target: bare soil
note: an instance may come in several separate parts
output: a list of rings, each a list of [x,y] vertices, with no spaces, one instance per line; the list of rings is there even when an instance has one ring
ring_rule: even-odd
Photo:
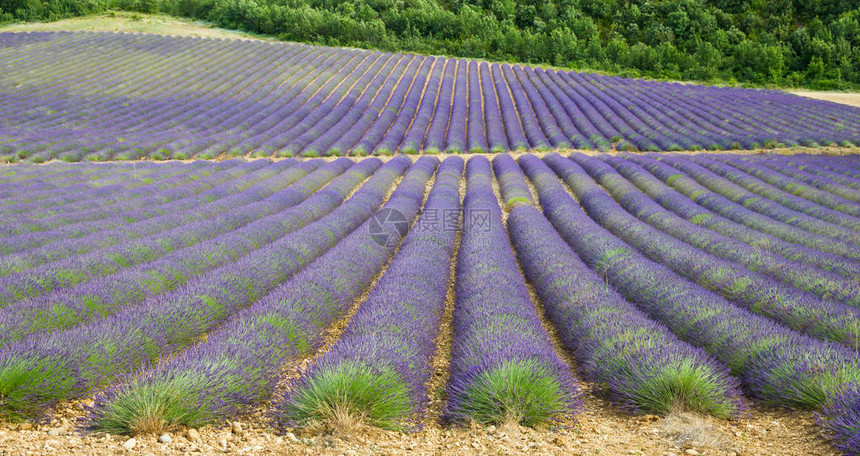
[[[753,407],[745,417],[736,421],[725,421],[680,413],[662,417],[650,415],[632,416],[620,411],[605,400],[594,385],[584,384],[584,410],[574,420],[558,423],[555,427],[537,430],[518,427],[447,427],[431,424],[414,433],[392,432],[369,428],[360,429],[347,438],[318,434],[303,434],[298,431],[284,435],[276,435],[259,416],[245,418],[238,431],[230,422],[218,427],[207,427],[188,434],[185,430],[168,435],[171,442],[161,443],[155,435],[136,436],[134,448],[128,450],[129,437],[104,434],[85,434],[75,428],[84,417],[78,406],[71,406],[59,411],[49,424],[35,425],[29,423],[0,425],[0,455],[98,455],[121,454],[161,455],[236,454],[336,455],[527,455],[531,454],[562,455],[743,455],[747,456],[800,455],[838,456],[821,434],[812,413]]]
[[[795,91],[793,89],[790,93],[811,98],[839,103],[856,107],[860,107],[860,93],[854,92],[841,92],[819,91],[807,91],[799,90]]]
[[[804,147],[740,150],[663,152],[669,154],[691,155],[711,153],[716,154],[759,155],[766,154],[787,155],[802,154],[835,156],[860,154],[860,147],[854,147],[825,146],[813,148]],[[564,149],[555,149],[546,151],[541,150],[519,151],[512,151],[507,154],[516,159],[524,155],[534,155],[538,157],[543,157],[555,153],[566,155],[577,152],[587,155],[639,153],[609,150],[604,152],[592,150]],[[276,161],[291,159],[300,160],[306,160],[317,159],[325,161],[333,161],[344,157],[340,156],[329,156],[309,158],[297,157],[288,158],[282,157],[221,157],[207,161],[240,160],[251,161],[261,159]],[[461,156],[465,161],[474,156],[483,156],[490,159],[499,154],[490,153],[446,154],[432,154],[441,160],[454,155]],[[346,157],[358,160],[375,157],[385,162],[398,155],[388,156],[348,156]],[[33,164],[24,162],[18,163],[9,163],[0,161],[0,168],[14,166],[38,166]],[[134,163],[134,161],[125,162],[109,161],[102,162],[83,162],[89,165],[115,165],[119,163]],[[185,160],[169,160],[160,162],[166,163],[175,162],[190,163],[201,160],[193,159]],[[68,163],[60,160],[55,159],[45,162],[39,165]],[[413,155],[411,159],[416,160],[420,155]],[[144,158],[136,161],[155,161]]]

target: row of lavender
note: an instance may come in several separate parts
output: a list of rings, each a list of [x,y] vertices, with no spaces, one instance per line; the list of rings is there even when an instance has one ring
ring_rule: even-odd
[[[110,33],[38,32],[0,35],[0,157],[7,161],[85,160],[193,158],[344,155],[437,152],[479,152],[553,148],[657,150],[751,148],[781,145],[860,144],[860,109],[773,91],[712,87],[645,81],[503,64],[289,44]]]
[[[540,423],[576,412],[579,383],[562,351],[572,354],[580,375],[605,387],[618,404],[633,411],[665,412],[678,405],[729,419],[744,409],[747,397],[794,408],[823,408],[822,419],[848,452],[857,440],[860,369],[857,288],[860,266],[860,160],[855,156],[574,156],[497,157],[492,164],[478,156],[467,163],[465,201],[460,208],[462,160],[364,160],[196,163],[175,165],[13,166],[0,170],[0,211],[11,217],[1,241],[42,234],[35,248],[2,252],[4,300],[0,306],[0,416],[13,419],[37,417],[56,404],[96,393],[91,426],[113,432],[145,432],[143,424],[200,426],[240,414],[268,398],[273,423],[291,427],[355,414],[383,427],[403,427],[422,419],[434,357],[451,358],[444,417],[456,421]],[[450,355],[436,348],[447,306],[453,307],[453,343]],[[76,240],[65,234],[99,220],[112,220],[103,232],[83,230]],[[347,323],[343,336],[327,347],[326,334],[338,320]],[[151,209],[135,217],[113,219],[110,214],[133,214],[140,205]],[[394,213],[401,217],[390,232],[383,222]],[[312,357],[307,372],[295,371],[305,357]],[[562,344],[554,346],[548,333],[557,331]],[[420,215],[426,187],[433,183]]]

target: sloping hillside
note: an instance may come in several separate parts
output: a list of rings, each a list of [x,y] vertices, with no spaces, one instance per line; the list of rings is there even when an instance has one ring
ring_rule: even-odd
[[[860,10],[851,0],[822,1],[786,0],[759,2],[728,0],[683,0],[661,1],[639,0],[361,0],[91,0],[82,3],[53,0],[0,0],[0,22],[47,20],[103,12],[110,8],[149,13],[158,12],[205,20],[223,27],[239,29],[296,41],[497,60],[547,64],[572,68],[608,71],[622,75],[789,86],[804,86],[822,89],[857,88],[860,81]]]

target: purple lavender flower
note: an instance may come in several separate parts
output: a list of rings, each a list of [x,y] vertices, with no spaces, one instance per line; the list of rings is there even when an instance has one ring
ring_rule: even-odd
[[[754,314],[729,302],[724,298],[679,276],[661,264],[651,261],[636,249],[620,240],[587,216],[559,181],[559,177],[542,161],[532,156],[525,156],[518,161],[538,191],[545,214],[559,233],[581,258],[623,296],[645,312],[650,318],[663,324],[682,340],[705,349],[712,356],[725,364],[741,379],[742,385],[749,394],[769,403],[795,407],[816,407],[823,404],[827,395],[840,385],[860,379],[860,365],[853,350],[834,344],[803,336],[766,318]],[[547,159],[561,169],[573,163],[555,154]]]
[[[466,172],[467,191],[464,203],[465,219],[456,270],[456,302],[454,312],[454,333],[445,417],[453,421],[473,420],[479,423],[497,423],[509,421],[532,426],[573,413],[578,407],[580,391],[569,369],[554,352],[549,336],[543,327],[528,292],[504,227],[498,201],[491,186],[492,177],[488,160],[482,157],[469,159]]]
[[[382,203],[388,190],[409,164],[409,159],[394,159],[385,164],[345,203],[318,220],[235,262],[208,272],[174,291],[155,296],[103,319],[65,331],[31,336],[0,349],[0,393],[4,398],[0,415],[18,417],[35,416],[58,401],[75,397],[101,385],[114,381],[131,371],[150,365],[169,353],[181,351],[196,342],[199,337],[217,327],[229,317],[266,294],[334,246],[371,216]],[[379,165],[377,160],[366,161],[371,168]],[[320,207],[325,208],[324,201],[319,201]],[[30,380],[22,383],[22,375]]]
[[[860,455],[860,383],[850,383],[840,388],[830,396],[822,412],[819,416],[822,426],[829,430],[837,447],[846,455],[853,456]]]

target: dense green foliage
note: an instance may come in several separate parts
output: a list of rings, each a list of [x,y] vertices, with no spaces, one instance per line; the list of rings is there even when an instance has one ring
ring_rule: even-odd
[[[99,12],[110,8],[151,13],[158,12],[207,20],[220,26],[277,36],[281,39],[318,43],[545,64],[584,69],[593,69],[633,76],[832,88],[860,87],[860,7],[850,0],[375,0],[0,0],[0,20],[42,20]]]

